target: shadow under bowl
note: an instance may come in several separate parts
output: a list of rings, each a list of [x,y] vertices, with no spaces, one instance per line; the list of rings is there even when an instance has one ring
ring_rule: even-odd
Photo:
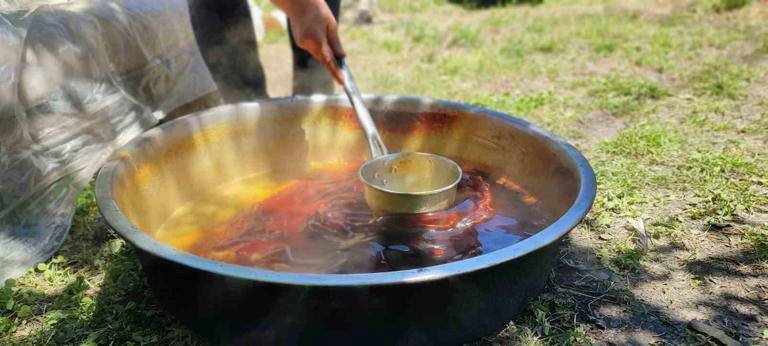
[[[554,220],[541,231],[516,244],[469,259],[417,269],[377,273],[349,274],[307,274],[272,271],[219,262],[178,250],[158,239],[183,239],[184,234],[156,234],[173,213],[191,201],[204,199],[224,184],[249,177],[276,182],[304,176],[314,165],[337,162],[357,162],[367,160],[367,143],[344,96],[298,97],[223,106],[186,116],[150,130],[116,152],[97,175],[96,201],[107,222],[136,249],[149,285],[161,305],[198,332],[220,342],[236,343],[325,344],[453,344],[474,340],[499,330],[525,308],[526,301],[540,292],[557,258],[559,241],[582,220],[590,208],[596,193],[595,175],[585,158],[573,147],[545,130],[512,116],[465,104],[414,97],[374,95],[364,98],[390,150],[435,153],[459,162],[471,162],[494,178],[507,177],[538,199],[541,210]]]

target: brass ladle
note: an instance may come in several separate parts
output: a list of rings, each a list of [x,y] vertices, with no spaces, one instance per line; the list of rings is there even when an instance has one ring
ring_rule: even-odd
[[[364,197],[371,210],[387,213],[424,213],[448,208],[454,203],[458,183],[462,176],[461,168],[452,160],[435,154],[418,152],[409,152],[389,153],[370,115],[363,102],[350,71],[343,59],[338,59],[337,63],[342,71],[344,90],[350,101],[359,122],[367,138],[372,158],[361,165],[359,169],[359,177],[365,184]]]

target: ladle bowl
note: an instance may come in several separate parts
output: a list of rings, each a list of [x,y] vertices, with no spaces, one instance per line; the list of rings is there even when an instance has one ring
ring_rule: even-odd
[[[391,152],[429,152],[480,168],[494,181],[508,181],[536,198],[532,202],[553,221],[523,241],[471,258],[434,266],[390,272],[354,274],[309,274],[273,271],[219,262],[181,251],[182,245],[200,234],[193,230],[230,217],[236,212],[226,207],[266,194],[266,189],[228,190],[231,183],[247,179],[267,187],[305,176],[319,165],[365,161],[369,156],[367,142],[344,96],[283,99],[218,107],[174,120],[147,132],[116,152],[99,173],[96,185],[97,205],[109,225],[135,249],[148,283],[160,305],[198,332],[219,343],[267,344],[457,344],[494,334],[525,308],[526,302],[540,292],[557,259],[559,241],[582,220],[590,208],[596,193],[596,181],[590,165],[574,147],[544,130],[518,118],[479,107],[418,97],[370,96],[364,99]],[[184,208],[196,210],[187,227],[162,231],[171,216]]]
[[[451,206],[455,199],[456,188],[462,177],[461,168],[454,162],[441,156],[427,153],[415,152],[399,152],[401,153],[388,154],[366,162],[359,167],[359,175],[365,186],[364,196],[367,203],[372,210],[385,213],[422,213],[445,209]]]
[[[359,177],[365,184],[365,199],[369,207],[378,214],[387,213],[422,213],[436,211],[447,208],[453,204],[462,172],[458,164],[447,158],[436,154],[413,152],[390,154],[378,131],[364,102],[349,68],[343,59],[337,59],[337,65],[341,70],[343,78],[342,84],[369,144],[371,159],[360,166]]]

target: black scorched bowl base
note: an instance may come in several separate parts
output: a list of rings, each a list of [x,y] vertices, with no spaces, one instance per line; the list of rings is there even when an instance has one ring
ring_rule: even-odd
[[[299,286],[253,281],[210,273],[178,264],[137,249],[144,273],[159,304],[200,335],[217,344],[351,344],[380,345],[459,344],[496,333],[525,308],[527,301],[542,290],[557,258],[559,240],[519,258],[481,270],[426,282],[374,286],[340,287]]]

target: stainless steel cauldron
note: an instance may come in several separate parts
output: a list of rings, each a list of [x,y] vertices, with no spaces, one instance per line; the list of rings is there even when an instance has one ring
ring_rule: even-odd
[[[441,344],[466,342],[495,332],[522,310],[526,301],[541,291],[556,259],[559,240],[582,219],[591,207],[597,187],[591,166],[575,148],[534,125],[502,113],[463,104],[414,97],[370,96],[365,100],[391,150],[432,152],[483,167],[494,176],[506,175],[540,200],[542,208],[556,220],[536,235],[504,249],[457,262],[418,269],[382,273],[329,275],[276,272],[222,263],[183,252],[155,239],[154,232],[181,206],[191,200],[204,198],[222,184],[257,173],[265,179],[280,180],[300,176],[314,163],[359,161],[367,158],[367,144],[344,97],[289,98],[263,102],[223,106],[178,119],[145,133],[117,152],[99,173],[96,189],[98,206],[108,223],[137,250],[147,280],[159,302],[181,320],[216,341],[241,343],[320,344]]]

